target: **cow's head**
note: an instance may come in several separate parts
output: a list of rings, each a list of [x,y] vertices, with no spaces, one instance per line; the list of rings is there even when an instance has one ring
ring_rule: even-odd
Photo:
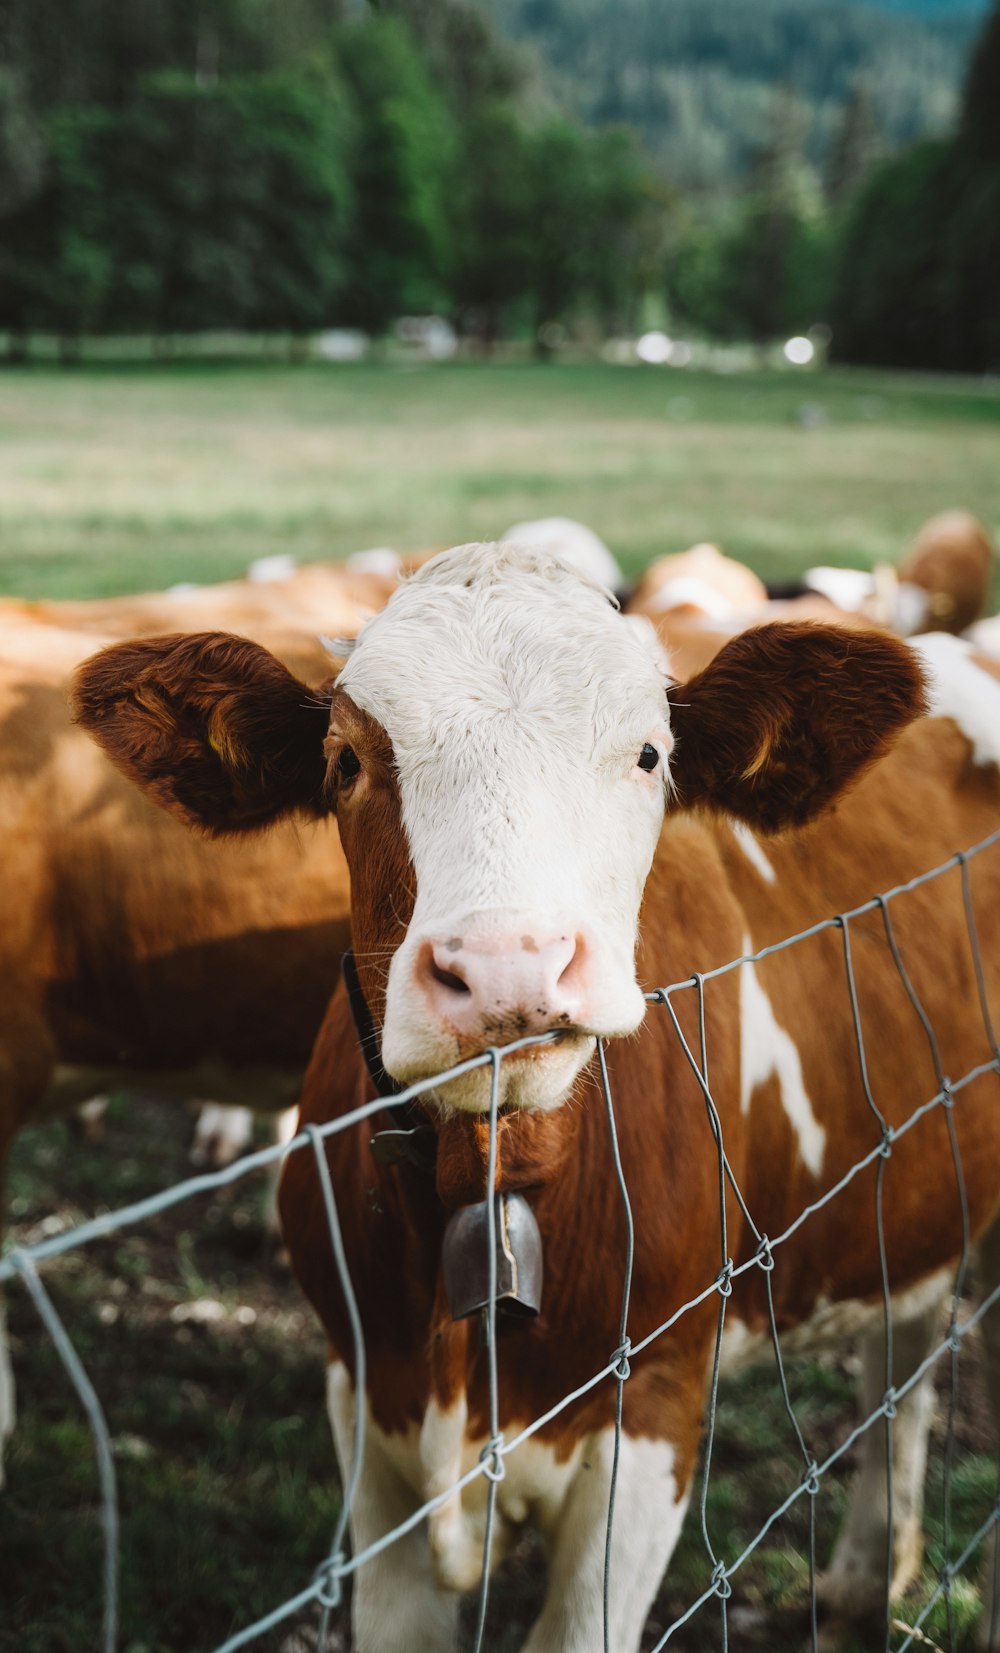
[[[222,635],[160,639],[108,649],[83,666],[76,688],[75,712],[120,766],[172,813],[219,834],[248,830],[292,811],[335,812],[352,878],[352,925],[359,972],[382,1036],[383,1063],[401,1082],[426,1077],[471,1054],[530,1032],[553,1030],[559,1037],[501,1065],[503,1105],[544,1110],[564,1100],[600,1037],[631,1033],[644,1015],[634,958],[639,906],[666,808],[714,807],[768,830],[805,820],[831,799],[923,705],[919,669],[906,647],[887,637],[805,626],[761,628],[733,640],[702,674],[668,696],[663,660],[651,629],[621,616],[605,592],[550,556],[487,544],[446,551],[403,585],[364,630],[336,679],[321,695],[308,691],[259,646]],[[488,1105],[489,1077],[480,1069],[441,1089],[442,1103],[471,1111]]]

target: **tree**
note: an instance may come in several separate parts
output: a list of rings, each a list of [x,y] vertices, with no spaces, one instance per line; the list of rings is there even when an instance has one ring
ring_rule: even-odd
[[[462,160],[454,202],[454,239],[455,251],[453,293],[463,330],[478,334],[487,348],[491,348],[531,292],[532,246],[532,163],[530,138],[511,103],[496,100],[469,114],[462,128]]]
[[[830,144],[825,166],[824,189],[827,200],[837,208],[856,192],[880,157],[884,146],[876,105],[870,86],[864,81],[858,81],[841,113]]]
[[[164,334],[230,327],[305,330],[329,321],[344,282],[351,207],[346,116],[342,91],[330,76],[252,76],[207,88],[174,74],[142,82],[125,108],[86,106],[62,110],[51,119],[49,181],[43,194],[8,223],[5,244],[11,256],[0,302],[7,323],[21,329],[49,329],[71,338],[85,331],[148,331]]]
[[[341,308],[343,319],[378,333],[398,314],[437,310],[447,305],[452,254],[449,200],[454,185],[458,137],[451,111],[431,81],[408,29],[398,18],[375,16],[336,30],[335,39],[340,64],[353,97],[357,123],[353,162],[356,211],[348,282]]]
[[[1000,166],[1000,0],[995,0],[992,11],[986,21],[971,57],[965,90],[960,128],[960,141],[965,151],[981,165]]]

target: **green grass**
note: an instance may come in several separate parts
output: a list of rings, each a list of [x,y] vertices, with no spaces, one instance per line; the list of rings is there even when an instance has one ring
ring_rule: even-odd
[[[306,559],[337,557],[374,543],[414,549],[499,534],[517,519],[552,514],[573,515],[598,530],[630,571],[657,555],[709,537],[771,577],[791,575],[819,559],[861,565],[896,557],[928,514],[959,503],[1000,527],[1000,386],[847,372],[718,375],[585,365],[282,367],[197,365],[151,368],[22,369],[0,372],[0,591],[25,595],[84,595],[233,576],[256,556],[284,550]]]

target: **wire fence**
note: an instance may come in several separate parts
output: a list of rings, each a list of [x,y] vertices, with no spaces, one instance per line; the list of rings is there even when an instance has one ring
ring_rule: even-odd
[[[613,1094],[602,1042],[596,1052],[613,1165],[625,1220],[626,1250],[617,1344],[588,1379],[508,1439],[502,1434],[496,1316],[497,1281],[495,1204],[487,1199],[488,1304],[483,1317],[489,1389],[489,1437],[476,1464],[397,1526],[354,1554],[346,1552],[347,1531],[362,1472],[365,1446],[365,1343],[324,1146],[327,1139],[387,1110],[400,1109],[448,1081],[479,1068],[491,1071],[487,1187],[495,1187],[500,1065],[513,1053],[548,1042],[553,1035],[525,1036],[299,1134],[289,1144],[272,1146],[28,1246],[13,1248],[0,1261],[0,1284],[19,1278],[29,1293],[87,1415],[99,1466],[103,1530],[103,1650],[116,1653],[119,1621],[118,1497],[111,1438],[100,1401],[41,1278],[39,1264],[144,1221],[179,1203],[236,1182],[294,1152],[314,1154],[332,1250],[352,1329],[356,1396],[353,1459],[344,1469],[344,1494],[329,1551],[300,1591],[217,1646],[213,1653],[235,1653],[312,1607],[318,1616],[317,1653],[325,1653],[346,1581],[478,1479],[486,1480],[484,1555],[471,1653],[483,1650],[498,1489],[509,1456],[594,1388],[615,1384],[615,1428],[604,1564],[604,1649],[613,1653],[609,1599],[625,1388],[636,1360],[701,1304],[717,1300],[715,1344],[707,1400],[697,1512],[706,1559],[706,1587],[663,1631],[652,1652],[659,1653],[694,1615],[714,1601],[719,1606],[721,1649],[730,1647],[729,1607],[735,1577],[782,1517],[804,1501],[808,1516],[809,1634],[813,1653],[819,1650],[815,1503],[824,1477],[876,1426],[884,1425],[888,1522],[883,1616],[885,1653],[929,1645],[923,1629],[938,1602],[944,1601],[949,1649],[956,1647],[951,1587],[981,1543],[1000,1521],[1000,1490],[965,1546],[956,1553],[952,1507],[960,1356],[964,1343],[1000,1297],[998,1282],[970,1313],[960,1314],[970,1275],[972,1240],[966,1184],[955,1120],[965,1089],[989,1072],[1000,1076],[1000,1047],[989,1001],[969,871],[971,861],[1000,843],[1000,829],[925,873],[783,940],[645,995],[651,1006],[665,1012],[704,1102],[717,1160],[719,1269],[703,1288],[642,1338],[632,1342],[628,1331],[635,1242],[633,1212],[619,1148]],[[839,930],[859,1082],[878,1137],[875,1145],[775,1237],[759,1230],[730,1163],[711,1086],[706,1031],[706,987],[714,980],[805,942],[827,930]],[[777,1252],[813,1217],[870,1167],[875,1166],[875,1210],[886,1356],[883,1400],[820,1462],[811,1451],[791,1400],[772,1290]],[[801,1458],[801,1478],[732,1560],[723,1560],[709,1529],[708,1495],[715,1445],[723,1334],[734,1281],[758,1268],[764,1275],[771,1346],[785,1411]],[[951,1294],[947,1333],[903,1382],[893,1385],[893,1317],[884,1224],[884,1177],[896,1144],[937,1109],[945,1117],[961,1223],[961,1248]],[[939,1361],[949,1363],[949,1382],[943,1470],[943,1563],[937,1580],[911,1624],[892,1620],[890,1603],[893,1519],[893,1425],[899,1406]],[[954,1079],[943,1070],[938,1038],[902,956],[890,909],[908,894],[956,869],[960,873],[963,909],[983,1028],[992,1056]],[[871,913],[881,920],[891,960],[926,1039],[938,1086],[899,1124],[890,1126],[872,1091],[852,951],[852,924]],[[753,1254],[737,1265],[730,1254],[727,1189],[754,1239]],[[697,1051],[683,1033],[675,1001],[692,992],[697,998]],[[1000,1591],[994,1588],[988,1646],[996,1647]]]

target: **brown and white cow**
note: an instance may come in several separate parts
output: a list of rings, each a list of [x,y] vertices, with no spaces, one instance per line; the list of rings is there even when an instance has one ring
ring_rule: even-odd
[[[508,1439],[600,1370],[616,1350],[627,1235],[595,1065],[595,1040],[604,1039],[637,1241],[628,1330],[634,1344],[715,1279],[721,1264],[717,1160],[703,1096],[662,1007],[645,1014],[647,990],[761,948],[939,863],[1000,823],[1000,684],[951,638],[928,645],[932,719],[916,654],[896,638],[823,627],[763,627],[731,641],[704,672],[668,694],[655,641],[563,563],[522,549],[472,546],[443,554],[401,588],[365,631],[322,705],[260,650],[216,637],[113,648],[79,674],[76,712],[121,768],[169,810],[224,837],[287,815],[335,813],[352,877],[352,926],[358,974],[390,1076],[413,1081],[529,1030],[555,1030],[556,1039],[500,1064],[499,1188],[526,1196],[543,1237],[545,1281],[539,1318],[504,1324],[498,1340],[500,1426]],[[328,1138],[326,1151],[367,1346],[367,1447],[352,1514],[354,1545],[363,1550],[475,1464],[490,1436],[487,1361],[472,1324],[450,1318],[442,1283],[442,1236],[451,1213],[484,1198],[489,1075],[480,1069],[430,1090],[423,1106],[437,1146],[433,1170],[375,1158],[370,1120]],[[774,1237],[881,1140],[861,1085],[839,932],[831,931],[717,978],[705,990],[709,1076],[731,1165],[759,1231]],[[714,1296],[632,1360],[626,1386],[611,1577],[610,1646],[633,1653],[690,1497],[717,1315]],[[550,1589],[524,1653],[595,1653],[601,1646],[605,1534],[612,1461],[615,1384],[589,1389],[505,1458],[493,1559],[532,1521],[549,1543]],[[358,1571],[353,1589],[357,1653],[446,1653],[456,1638],[458,1592],[478,1579],[486,1491],[480,1478]],[[770,1276],[779,1330],[796,1346],[866,1332],[869,1381],[882,1390],[873,1164],[783,1243]],[[943,1108],[895,1142],[885,1174],[884,1216],[898,1385],[935,1340],[935,1308],[962,1239]],[[917,888],[895,911],[897,940],[953,1078],[988,1060],[957,874]],[[874,917],[850,927],[871,1091],[893,1126],[938,1090],[926,1038]],[[352,1342],[312,1155],[287,1160],[281,1206],[295,1268],[330,1337],[329,1404],[338,1454],[346,1473],[353,1444]],[[964,1087],[953,1108],[972,1223],[992,1282],[1000,1277],[994,1223],[1000,1196],[997,1072]],[[869,1431],[862,1485],[827,1582],[829,1600],[850,1612],[879,1600],[886,1514],[877,1492],[880,1431]],[[341,987],[333,995],[304,1086],[303,1122],[333,1121],[375,1095]],[[895,1483],[896,1580],[905,1583],[919,1555],[920,1465],[929,1408],[926,1382],[900,1404],[895,1436],[908,1444],[908,1475]],[[729,1299],[724,1359],[733,1365],[767,1345],[766,1277],[751,1267]],[[1000,895],[1000,855],[984,853],[971,872],[976,906],[992,912]],[[736,1264],[754,1256],[757,1240],[732,1204],[728,1242]],[[695,993],[675,1000],[686,1039],[698,1048]],[[986,963],[994,1006],[1000,978],[995,947]]]
[[[99,635],[40,622],[0,620],[0,1062],[0,1167],[15,1132],[30,1119],[78,1105],[100,1092],[128,1088],[279,1109],[296,1102],[302,1076],[349,934],[349,878],[335,830],[329,822],[288,822],[266,835],[219,847],[199,840],[137,793],[71,719],[67,693],[72,673],[103,642]],[[329,658],[315,637],[280,624],[267,627],[258,613],[257,633],[308,681],[328,676]],[[0,1292],[0,1483],[3,1442],[14,1424],[14,1403]]]

